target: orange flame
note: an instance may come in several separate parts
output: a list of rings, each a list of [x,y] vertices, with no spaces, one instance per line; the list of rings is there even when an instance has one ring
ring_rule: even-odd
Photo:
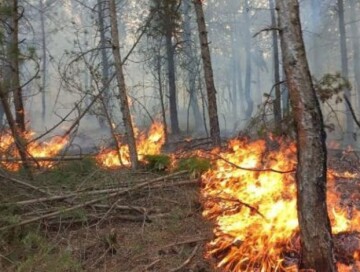
[[[59,153],[64,147],[67,144],[68,140],[67,138],[57,136],[53,137],[50,141],[41,143],[37,142],[31,142],[32,137],[34,133],[29,131],[24,134],[23,139],[30,144],[26,144],[26,150],[30,158],[38,159],[43,158],[49,158],[53,157]],[[15,140],[10,132],[7,132],[0,136],[0,157],[2,160],[1,164],[7,169],[11,171],[15,171],[19,170],[21,166],[21,162],[18,162],[19,158],[19,154],[16,148],[15,144]],[[54,162],[44,161],[37,161],[38,166],[45,168],[51,168],[54,164]]]
[[[151,126],[148,133],[140,132],[139,134],[138,130],[135,130],[136,134],[136,143],[138,155],[138,160],[143,160],[144,155],[150,155],[159,154],[163,145],[165,141],[165,135],[163,125],[158,122],[154,122]],[[130,159],[128,146],[125,144],[121,144],[120,138],[118,139],[119,145],[119,149],[105,149],[95,157],[99,165],[106,168],[114,168],[122,166],[130,166]]]
[[[294,144],[283,141],[274,142],[275,148],[270,149],[263,140],[254,141],[234,140],[229,143],[228,151],[219,153],[222,159],[216,160],[214,167],[202,176],[203,187],[202,194],[204,201],[204,210],[203,215],[207,218],[214,219],[216,224],[214,231],[215,238],[208,245],[206,256],[215,258],[218,262],[217,267],[223,271],[297,271],[296,266],[289,257],[295,249],[299,249],[298,232],[298,224],[296,206],[296,191],[294,174],[292,170],[296,168],[296,148]],[[328,210],[334,233],[349,231],[360,230],[359,220],[360,212],[354,213],[350,219],[346,211],[340,208],[338,196],[329,188],[328,197]],[[335,171],[328,171],[329,186],[334,185]],[[257,171],[248,171],[249,167]],[[340,271],[347,271],[339,267]]]

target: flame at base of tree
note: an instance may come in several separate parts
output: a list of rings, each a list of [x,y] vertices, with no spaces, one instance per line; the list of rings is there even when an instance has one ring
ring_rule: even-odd
[[[51,168],[54,164],[54,162],[46,161],[36,161],[37,158],[50,158],[56,156],[64,147],[68,142],[67,137],[56,136],[47,141],[41,143],[34,141],[30,141],[35,133],[28,131],[22,137],[27,144],[26,149],[29,160],[35,160],[38,166],[44,168]],[[1,165],[6,169],[10,171],[17,171],[20,169],[21,165],[18,151],[16,147],[14,138],[10,132],[6,132],[0,136],[0,151]]]
[[[136,128],[135,130],[136,142],[138,157],[139,160],[143,160],[145,155],[152,155],[159,154],[163,145],[165,142],[165,136],[164,129],[163,125],[159,122],[154,122],[151,126],[148,132],[139,132]],[[127,166],[131,165],[130,160],[129,150],[127,144],[123,144],[120,138],[118,138],[119,148],[117,149],[105,149],[95,157],[99,165],[106,168],[116,168],[122,166]]]
[[[294,254],[298,254],[299,245],[297,212],[296,207],[296,190],[294,170],[297,165],[295,144],[284,141],[271,139],[269,144],[262,140],[253,141],[241,140],[233,140],[229,142],[228,151],[220,152],[221,159],[216,160],[214,167],[202,176],[202,194],[204,206],[204,216],[215,221],[214,238],[208,245],[206,256],[216,260],[218,268],[222,271],[299,271],[294,263]],[[329,216],[331,221],[333,233],[360,231],[360,212],[354,209],[350,217],[348,210],[340,208],[340,199],[334,190],[335,171],[328,170],[328,192],[327,196]],[[349,271],[347,266],[339,265],[339,271]],[[359,260],[359,252],[356,252],[354,258]]]

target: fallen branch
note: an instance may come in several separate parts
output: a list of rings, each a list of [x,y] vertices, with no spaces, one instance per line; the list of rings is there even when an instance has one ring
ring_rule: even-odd
[[[188,258],[179,266],[173,269],[170,269],[169,272],[176,272],[181,270],[189,264],[196,254],[197,250],[199,249],[199,245],[196,245],[195,247]]]
[[[254,207],[249,204],[237,199],[228,198],[216,197],[208,197],[205,199],[210,199],[218,201],[225,201],[232,202],[236,203],[237,206],[242,205],[240,206],[244,206],[248,208],[253,212],[257,213],[259,215],[263,218],[266,219],[266,218],[258,209]]]
[[[58,161],[69,161],[82,160],[89,157],[90,156],[94,156],[97,154],[89,154],[87,155],[80,155],[64,156],[58,157],[60,156],[52,157],[35,157],[33,158],[37,160],[35,161],[47,161],[51,162]],[[19,158],[11,157],[7,158],[0,158],[0,162],[19,162],[23,161]]]
[[[161,259],[157,259],[155,260],[149,264],[141,271],[146,272],[147,272],[149,268],[150,269],[151,268],[160,261],[161,261]]]
[[[87,196],[92,195],[107,194],[111,194],[119,192],[122,192],[122,190],[118,188],[111,188],[107,189],[104,189],[74,193],[63,195],[56,195],[52,196],[33,199],[15,202],[13,203],[3,203],[3,205],[24,205],[35,204],[43,202],[47,202],[67,199],[70,198],[75,198]],[[150,189],[164,188],[169,187],[173,187],[185,185],[198,183],[198,180],[194,179],[192,180],[188,180],[170,183],[164,184],[156,184],[151,186]],[[165,178],[174,177],[174,176],[167,175],[153,179],[151,183],[155,183]],[[144,186],[141,186],[138,188],[122,189],[125,190],[134,190],[142,188]],[[149,181],[145,181],[145,183],[149,183]],[[31,187],[33,185],[27,184]],[[140,185],[144,183],[140,183]],[[182,171],[185,172],[187,171]],[[150,185],[152,184],[147,184]]]
[[[283,171],[275,169],[269,168],[262,168],[264,169],[258,168],[250,168],[242,167],[228,160],[217,154],[211,153],[207,153],[212,156],[213,156],[218,159],[220,159],[233,166],[236,168],[247,171],[260,172],[273,172],[277,173],[284,174],[292,173],[296,171],[296,169],[294,169]],[[206,158],[205,156],[204,158]]]
[[[105,196],[104,196],[81,203],[68,208],[63,209],[53,212],[46,214],[33,218],[21,221],[21,222],[6,226],[0,228],[0,231],[2,231],[16,227],[25,225],[39,221],[45,219],[54,217],[61,214],[75,210],[81,208],[92,205],[108,198],[116,197],[147,186],[167,178],[174,177],[188,172],[186,171],[182,171],[174,173],[168,175],[156,178],[149,181],[143,182],[134,186],[134,187],[122,190],[118,190],[118,191]]]
[[[24,181],[22,181],[18,179],[8,176],[4,174],[0,173],[0,177],[6,180],[11,181],[15,183],[25,187],[41,193],[46,195],[50,195],[51,194],[39,188]]]

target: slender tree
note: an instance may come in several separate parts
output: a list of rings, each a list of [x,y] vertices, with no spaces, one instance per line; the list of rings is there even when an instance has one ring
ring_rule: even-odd
[[[210,127],[210,136],[214,145],[221,145],[220,130],[218,116],[217,103],[216,92],[213,73],[211,58],[209,46],[207,35],[207,31],[206,27],[202,0],[193,0],[195,8],[199,36],[201,53],[203,64],[204,73],[207,92],[208,104],[208,111]]]
[[[337,0],[338,8],[339,24],[340,42],[341,64],[342,75],[347,79],[349,75],[348,66],[348,54],[346,38],[345,20],[344,18],[345,14],[344,9],[344,4],[343,0]],[[349,106],[346,103],[346,132],[344,140],[344,144],[353,144],[354,142],[353,133],[354,135],[354,125]],[[347,88],[345,91],[345,95],[350,99],[350,90]]]
[[[40,4],[39,11],[40,15],[41,33],[41,37],[42,61],[42,65],[41,69],[42,79],[41,90],[42,94],[41,99],[42,97],[42,112],[41,114],[42,120],[45,124],[46,112],[46,84],[47,84],[46,80],[48,75],[47,74],[47,42],[46,37],[45,16],[45,7],[44,0],[40,0]]]
[[[360,108],[360,60],[360,43],[359,39],[360,39],[358,28],[358,20],[356,16],[358,8],[357,6],[359,2],[359,1],[354,0],[350,0],[350,7],[351,29],[352,38],[353,60],[353,66],[355,78],[355,84],[358,97],[358,105]]]
[[[244,0],[244,9],[245,25],[244,29],[245,33],[245,41],[246,61],[245,82],[245,95],[246,105],[245,118],[250,119],[252,115],[254,106],[254,102],[251,96],[251,91],[252,69],[252,60],[251,43],[250,22],[250,14],[249,16],[250,10],[248,0]]]
[[[273,54],[273,61],[275,94],[274,105],[273,104],[274,110],[274,117],[275,127],[278,133],[279,132],[281,131],[281,122],[282,118],[281,109],[281,92],[279,83],[280,81],[280,70],[279,59],[278,36],[278,32],[275,30],[272,31]],[[274,29],[276,25],[276,21],[275,6],[274,0],[269,0],[269,4],[271,16],[271,20],[272,26]]]
[[[104,87],[109,79],[109,71],[110,67],[108,58],[107,49],[108,46],[106,38],[106,28],[105,24],[106,12],[105,14],[106,8],[106,1],[97,0],[97,8],[100,39],[101,64],[101,71],[102,75],[101,80]],[[102,99],[103,101],[103,106],[108,107],[104,111],[105,117],[107,114],[111,114],[109,102],[110,100],[110,93],[108,87],[104,92]],[[106,127],[104,118],[99,118],[99,124],[102,129]]]
[[[124,74],[123,71],[123,66],[121,58],[120,49],[119,35],[117,23],[117,16],[115,0],[109,0],[110,23],[111,27],[111,36],[112,50],[115,62],[116,74],[117,81],[118,85],[119,94],[122,116],[125,128],[125,134],[127,141],[129,149],[131,165],[134,170],[138,167],[138,162],[136,145],[133,127],[129,106]]]
[[[330,222],[327,211],[326,200],[326,155],[325,134],[322,115],[315,91],[312,82],[305,51],[299,15],[299,4],[297,0],[277,0],[277,5],[283,63],[290,95],[290,99],[293,112],[297,136],[298,164],[296,173],[297,185],[297,205],[301,243],[301,258],[300,269],[312,269],[319,272],[327,272],[336,271],[333,255],[333,245]]]
[[[25,113],[24,109],[23,102],[22,90],[20,82],[20,60],[19,39],[18,35],[19,29],[19,21],[22,16],[19,12],[18,1],[16,0],[12,0],[10,4],[11,6],[11,17],[9,21],[10,36],[9,40],[8,49],[8,57],[11,70],[10,77],[10,86],[13,91],[13,95],[15,110],[15,121],[16,125],[20,132],[25,132]]]
[[[182,0],[184,20],[183,24],[184,34],[183,33],[184,41],[184,48],[186,60],[187,73],[188,81],[188,90],[190,98],[190,105],[192,109],[195,123],[196,130],[201,128],[201,115],[197,97],[196,80],[197,75],[196,70],[196,60],[195,56],[191,30],[191,0]]]
[[[170,117],[171,133],[176,135],[180,133],[178,117],[177,88],[176,90],[175,55],[176,44],[172,41],[176,38],[180,25],[179,0],[152,0],[150,8],[151,13],[154,14],[154,19],[152,20],[151,27],[148,34],[154,38],[165,38],[165,48],[167,63],[167,75],[169,90],[169,99]]]

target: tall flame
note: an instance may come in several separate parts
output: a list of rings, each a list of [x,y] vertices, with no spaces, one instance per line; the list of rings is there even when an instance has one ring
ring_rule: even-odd
[[[299,248],[298,233],[298,224],[296,206],[296,191],[294,174],[292,170],[296,168],[296,148],[294,144],[285,141],[279,142],[273,141],[274,148],[270,149],[264,140],[253,141],[241,140],[234,140],[229,142],[228,151],[220,152],[221,159],[216,160],[214,167],[202,176],[203,187],[202,194],[204,201],[204,217],[215,220],[216,225],[214,232],[215,238],[208,244],[207,257],[212,257],[218,260],[217,267],[223,271],[297,271],[295,264],[291,264],[291,258],[287,258]],[[328,189],[328,210],[334,233],[349,231],[360,230],[359,222],[360,216],[359,212],[354,212],[350,220],[346,211],[340,208],[338,196],[332,189]],[[335,171],[328,171],[329,188],[334,188]]]
[[[165,135],[163,125],[159,122],[154,122],[149,129],[148,133],[135,131],[136,137],[136,144],[138,155],[138,159],[141,160],[144,158],[144,155],[150,155],[159,154],[163,145],[165,141]],[[118,139],[119,145],[119,149],[106,149],[99,153],[96,157],[98,164],[106,168],[115,168],[121,166],[127,166],[131,164],[128,146],[126,144],[122,144],[120,139]]]

